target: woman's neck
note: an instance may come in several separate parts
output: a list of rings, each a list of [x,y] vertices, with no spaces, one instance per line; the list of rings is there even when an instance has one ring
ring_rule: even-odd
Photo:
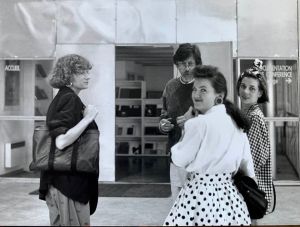
[[[248,111],[251,107],[252,106],[258,103],[253,103],[251,104],[243,104],[241,105],[241,109],[244,114],[247,114]]]
[[[75,87],[70,86],[69,88],[73,90],[75,94],[77,94],[78,95],[81,90],[79,89],[73,88]]]

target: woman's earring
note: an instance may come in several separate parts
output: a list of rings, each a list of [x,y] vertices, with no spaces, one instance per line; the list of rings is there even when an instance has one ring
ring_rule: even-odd
[[[220,97],[216,97],[215,99],[215,103],[214,101],[215,105],[216,105],[224,103],[223,102],[223,98],[219,96]]]
[[[69,85],[65,85],[68,87],[72,87],[73,84],[72,83],[71,81]]]

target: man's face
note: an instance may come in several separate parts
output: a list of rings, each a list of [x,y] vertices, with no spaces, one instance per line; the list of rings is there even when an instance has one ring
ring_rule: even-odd
[[[186,77],[192,75],[192,72],[196,65],[196,64],[195,60],[193,56],[191,56],[186,59],[184,60],[186,61],[181,61],[177,62],[176,66],[179,71],[181,75],[181,76]]]

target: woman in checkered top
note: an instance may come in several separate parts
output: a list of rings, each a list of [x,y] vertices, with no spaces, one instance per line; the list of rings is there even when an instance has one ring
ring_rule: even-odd
[[[254,164],[256,178],[257,178],[259,188],[266,193],[266,198],[268,201],[268,208],[267,213],[269,213],[271,209],[271,205],[273,194],[273,187],[271,167],[271,155],[270,144],[267,125],[264,119],[264,115],[259,106],[259,104],[264,103],[269,101],[266,80],[262,71],[262,61],[258,59],[255,59],[253,66],[241,74],[237,82],[237,90],[240,97],[242,110],[250,120],[251,126],[247,133],[249,141]]]

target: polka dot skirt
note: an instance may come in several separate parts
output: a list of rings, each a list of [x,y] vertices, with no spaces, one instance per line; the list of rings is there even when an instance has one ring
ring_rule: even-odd
[[[164,223],[164,226],[186,226],[209,225],[250,225],[251,223],[250,217],[244,200],[233,183],[232,177],[230,173],[224,174],[215,174],[213,175],[196,173],[192,172],[179,194],[171,210]]]

